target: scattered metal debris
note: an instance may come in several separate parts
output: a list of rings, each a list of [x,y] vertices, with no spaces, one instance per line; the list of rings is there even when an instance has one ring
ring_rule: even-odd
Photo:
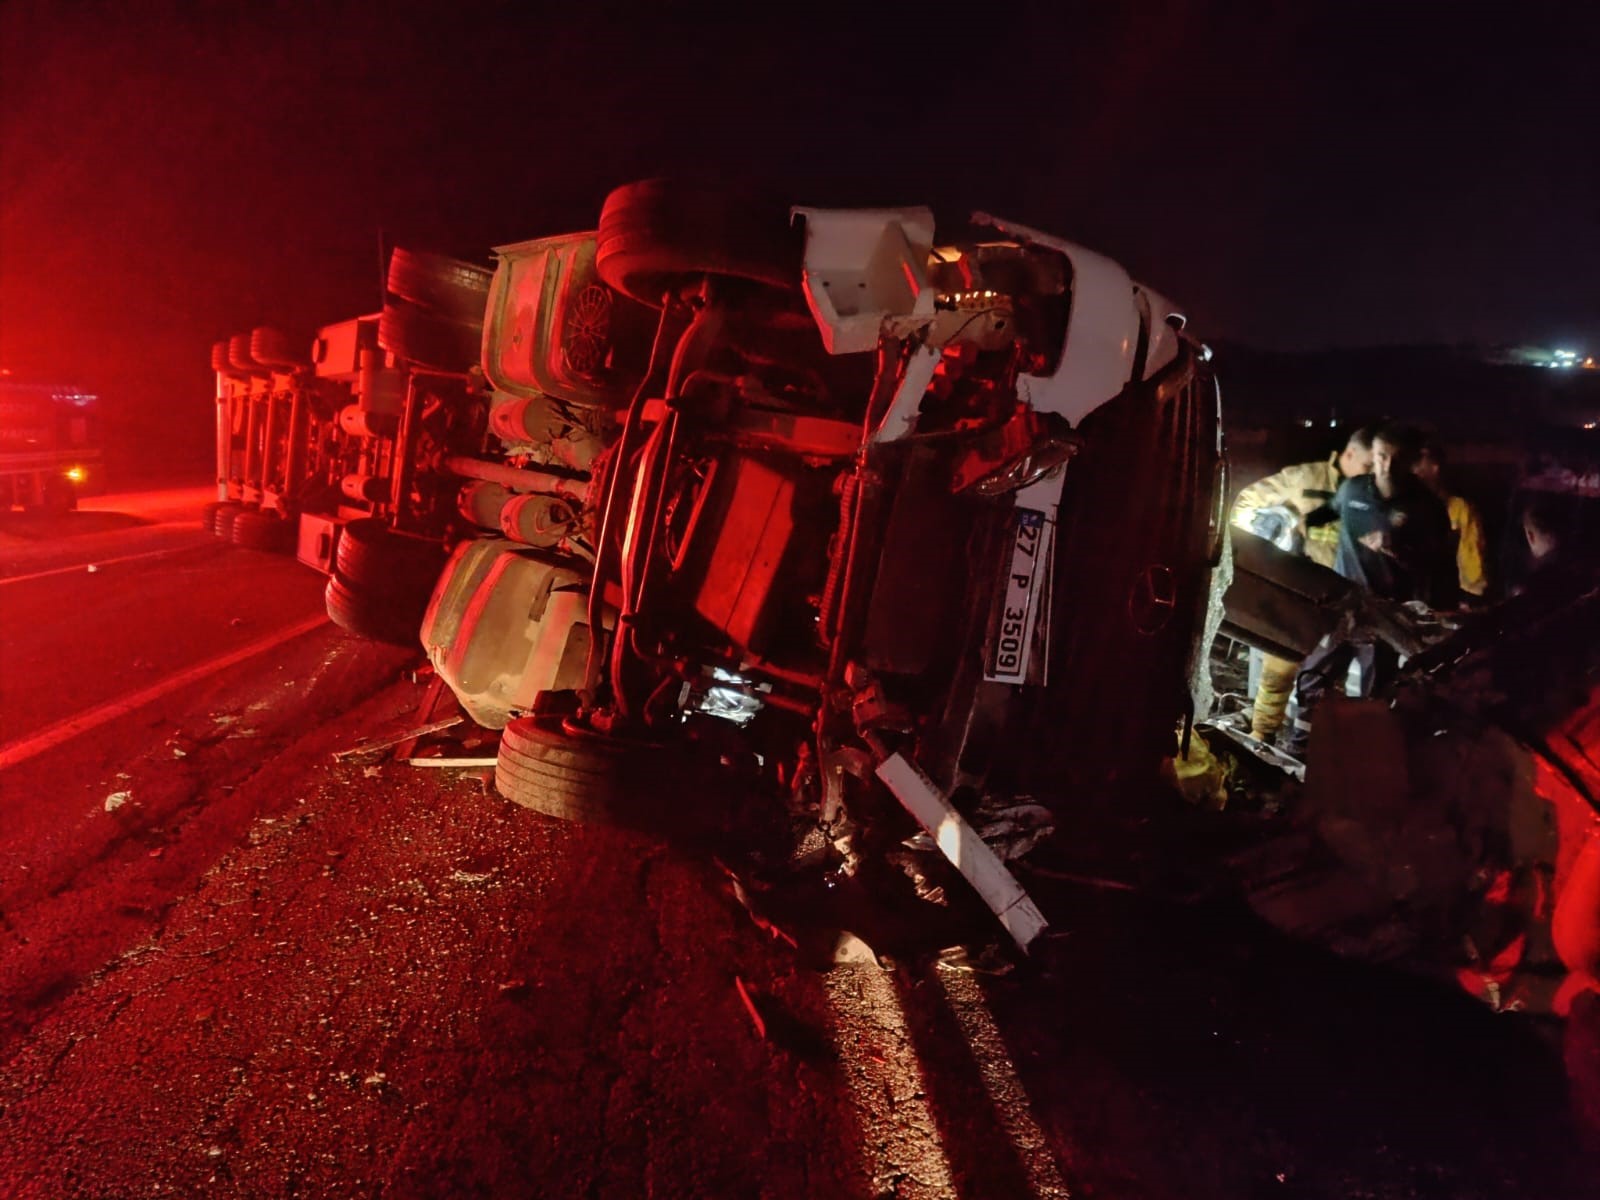
[[[418,719],[425,723],[434,721],[439,699],[444,689],[444,680],[433,673],[430,665],[428,672],[432,677],[425,691],[417,712]],[[413,757],[419,741],[425,734],[426,728],[419,728],[416,732],[404,738],[397,745],[394,757],[401,760],[407,760]],[[413,683],[420,683],[425,676],[420,668],[410,674],[410,678]]]
[[[1055,819],[1049,809],[1027,797],[1019,797],[1009,803],[999,802],[993,797],[986,797],[973,817],[979,836],[1002,861],[1010,862],[1023,858],[1055,832]]]
[[[723,865],[723,869],[729,880],[733,894],[758,928],[775,938],[784,941],[793,949],[798,949],[798,944],[795,938],[762,915],[758,910],[754,901],[745,885],[733,871]]]
[[[766,1041],[767,1035],[767,1027],[742,979],[736,975],[734,979],[737,992],[756,1029],[759,1038]]]
[[[407,741],[448,729],[460,724],[465,720],[463,715],[457,715],[402,732],[368,740],[333,754],[334,761],[338,761],[391,748]]]
[[[1015,964],[1006,957],[994,942],[974,950],[964,946],[950,947],[940,953],[935,964],[935,970],[961,972],[996,977],[1010,974],[1015,968]]]
[[[131,799],[131,791],[119,791],[109,794],[104,800],[104,811],[108,813],[115,812]]]
[[[407,765],[415,767],[469,769],[495,766],[497,760],[495,756],[453,757],[434,756],[436,757],[412,757],[401,760]]]
[[[839,965],[865,964],[880,967],[884,965],[871,946],[851,932],[840,932],[832,952],[832,963]]]
[[[1247,731],[1225,722],[1202,722],[1195,728],[1206,735],[1219,734],[1264,763],[1276,768],[1297,781],[1305,782],[1305,765],[1303,761],[1253,736]]]

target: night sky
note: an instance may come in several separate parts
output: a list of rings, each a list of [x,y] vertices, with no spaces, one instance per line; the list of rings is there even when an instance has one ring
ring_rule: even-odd
[[[932,204],[947,230],[976,207],[1031,223],[1105,251],[1185,306],[1201,335],[1278,349],[1466,340],[1600,347],[1600,5],[1507,5],[1491,20],[1458,5],[1167,2],[1036,5],[751,5],[747,15],[693,5],[57,3],[11,0],[0,6],[0,358],[16,374],[75,380],[103,393],[117,434],[201,459],[208,441],[210,342],[265,322],[300,331],[378,307],[380,239],[482,259],[491,245],[592,226],[608,188],[650,174],[709,171],[777,183],[800,204]]]

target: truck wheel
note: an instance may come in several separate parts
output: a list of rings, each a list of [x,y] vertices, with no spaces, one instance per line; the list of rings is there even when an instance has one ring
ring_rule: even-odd
[[[483,323],[493,272],[483,267],[442,255],[396,247],[391,254],[387,278],[388,291],[435,314],[471,323]]]
[[[399,533],[375,518],[362,518],[346,524],[335,551],[333,578],[341,594],[337,597],[331,583],[327,595],[329,616],[349,631],[402,644],[419,643],[421,623],[446,559],[440,543]],[[336,605],[347,612],[348,622],[335,613]]]
[[[790,222],[786,206],[768,198],[735,197],[707,185],[674,180],[652,179],[620,187],[609,194],[602,209],[597,235],[596,268],[604,283],[641,303],[659,308],[666,293],[699,276],[712,275],[744,280],[789,292],[800,287],[804,237]]]
[[[305,352],[295,353],[286,334],[274,328],[262,326],[253,330],[250,339],[250,356],[258,363],[281,370],[293,370],[309,365],[309,359]]]
[[[252,334],[239,334],[233,336],[229,342],[228,358],[233,374],[238,377],[247,378],[264,378],[270,376],[270,370],[264,365],[256,361],[250,351]]]
[[[232,529],[235,520],[244,510],[243,504],[236,501],[229,501],[220,504],[214,513],[212,529],[214,534],[222,540],[231,540]]]
[[[667,746],[574,731],[526,717],[512,721],[503,730],[496,765],[496,787],[500,794],[526,808],[557,819],[661,831],[674,810],[674,785],[683,783],[682,763]]]
[[[447,372],[465,372],[479,362],[482,339],[482,315],[472,322],[436,314],[408,300],[390,299],[384,306],[379,316],[378,339],[380,346],[417,365]]]
[[[280,552],[288,548],[291,539],[289,523],[273,513],[246,510],[238,514],[234,520],[231,532],[232,541],[241,547],[268,552]]]
[[[330,620],[342,629],[357,636],[403,646],[415,646],[419,638],[420,616],[413,618],[401,598],[393,594],[365,588],[354,588],[336,575],[329,579],[325,592],[325,608]]]
[[[345,527],[336,547],[334,572],[355,588],[376,590],[390,588],[406,590],[409,583],[423,586],[429,595],[447,559],[439,542],[397,533],[379,519],[369,517],[351,521]]]

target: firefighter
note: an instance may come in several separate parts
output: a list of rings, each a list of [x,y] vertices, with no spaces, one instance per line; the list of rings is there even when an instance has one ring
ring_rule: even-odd
[[[1457,540],[1456,555],[1459,587],[1466,602],[1481,601],[1487,592],[1487,578],[1485,569],[1486,541],[1481,521],[1475,507],[1464,498],[1449,491],[1443,479],[1444,453],[1438,442],[1430,439],[1423,443],[1414,468],[1415,474],[1444,504]]]
[[[1267,538],[1284,549],[1302,553],[1325,567],[1334,567],[1340,529],[1336,521],[1308,529],[1305,517],[1329,504],[1343,479],[1367,474],[1372,468],[1372,431],[1361,427],[1350,434],[1344,448],[1324,460],[1290,466],[1241,490],[1234,506],[1234,525]],[[1301,663],[1252,649],[1252,674],[1260,677],[1254,689],[1251,736],[1269,741],[1281,731]]]

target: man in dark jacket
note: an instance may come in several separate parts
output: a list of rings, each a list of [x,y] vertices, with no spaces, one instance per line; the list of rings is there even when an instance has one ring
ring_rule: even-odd
[[[1343,480],[1329,505],[1308,517],[1309,525],[1341,520],[1341,531],[1333,569],[1377,595],[1397,602],[1420,601],[1435,609],[1453,608],[1458,599],[1454,536],[1446,506],[1413,473],[1418,441],[1410,430],[1387,424],[1373,435],[1373,472]]]
[[[1420,440],[1407,428],[1391,424],[1381,427],[1373,436],[1373,467],[1372,474],[1345,479],[1328,505],[1307,516],[1308,525],[1315,526],[1339,519],[1341,528],[1333,569],[1374,594],[1396,602],[1418,601],[1437,609],[1455,608],[1459,596],[1454,537],[1446,507],[1412,472]],[[1303,758],[1309,734],[1312,711],[1329,690],[1343,688],[1352,660],[1361,662],[1361,694],[1367,695],[1399,665],[1395,652],[1384,643],[1342,641],[1319,646],[1307,659],[1297,679],[1299,708],[1284,747],[1290,753]]]

